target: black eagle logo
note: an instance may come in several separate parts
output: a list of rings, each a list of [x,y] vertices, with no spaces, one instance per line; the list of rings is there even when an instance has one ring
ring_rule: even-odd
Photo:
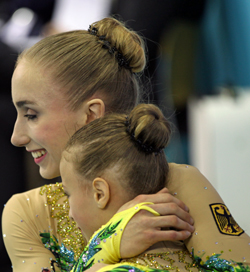
[[[218,220],[218,222],[220,225],[221,229],[225,229],[226,228],[227,233],[229,229],[230,226],[232,233],[236,233],[238,232],[235,228],[234,226],[237,225],[236,221],[235,221],[230,213],[229,214],[224,206],[220,206],[220,208],[218,207],[214,208],[214,210]],[[221,209],[219,208],[223,209],[223,213],[219,213],[221,212],[217,211]]]
[[[242,230],[234,219],[229,211],[225,205],[220,203],[215,203],[209,205],[211,209],[213,216],[216,222],[218,228],[221,233],[224,234],[236,236],[238,236],[245,232]]]

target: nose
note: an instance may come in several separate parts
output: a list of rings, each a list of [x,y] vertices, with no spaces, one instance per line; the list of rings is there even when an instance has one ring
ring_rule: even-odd
[[[14,126],[13,132],[11,138],[11,142],[14,146],[18,147],[22,147],[27,145],[30,141],[30,139],[26,133],[24,128],[17,120]]]

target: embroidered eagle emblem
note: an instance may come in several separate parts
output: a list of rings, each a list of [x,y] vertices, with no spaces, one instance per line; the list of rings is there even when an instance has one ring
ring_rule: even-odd
[[[244,232],[236,222],[232,216],[228,209],[224,204],[219,203],[215,203],[209,205],[216,223],[219,230],[222,234],[230,235],[235,236],[239,236]]]

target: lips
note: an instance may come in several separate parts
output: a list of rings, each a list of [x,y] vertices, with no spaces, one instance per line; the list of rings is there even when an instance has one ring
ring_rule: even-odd
[[[45,158],[48,153],[47,152],[45,149],[40,149],[42,150],[30,151],[34,159],[34,162],[37,164],[41,163]]]

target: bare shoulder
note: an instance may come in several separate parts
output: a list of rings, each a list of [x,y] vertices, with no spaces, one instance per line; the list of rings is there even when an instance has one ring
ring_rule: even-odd
[[[197,185],[202,188],[203,185],[203,189],[207,186],[212,186],[208,180],[206,178],[196,167],[189,165],[170,163],[169,166],[170,167],[169,176],[167,187],[168,187],[170,191],[174,192],[177,190],[179,191],[188,187],[192,186],[192,187]]]
[[[193,249],[195,255],[199,255],[203,252],[203,258],[206,259],[206,256],[211,256],[215,253],[226,259],[240,262],[244,260],[249,266],[250,261],[249,258],[245,259],[249,255],[250,249],[250,238],[240,227],[235,221],[227,208],[226,204],[212,185],[200,172],[197,168],[187,165],[170,164],[170,174],[167,186],[171,193],[184,202],[189,207],[189,211],[195,222],[194,225],[195,231],[189,239],[185,243],[191,253]]]

